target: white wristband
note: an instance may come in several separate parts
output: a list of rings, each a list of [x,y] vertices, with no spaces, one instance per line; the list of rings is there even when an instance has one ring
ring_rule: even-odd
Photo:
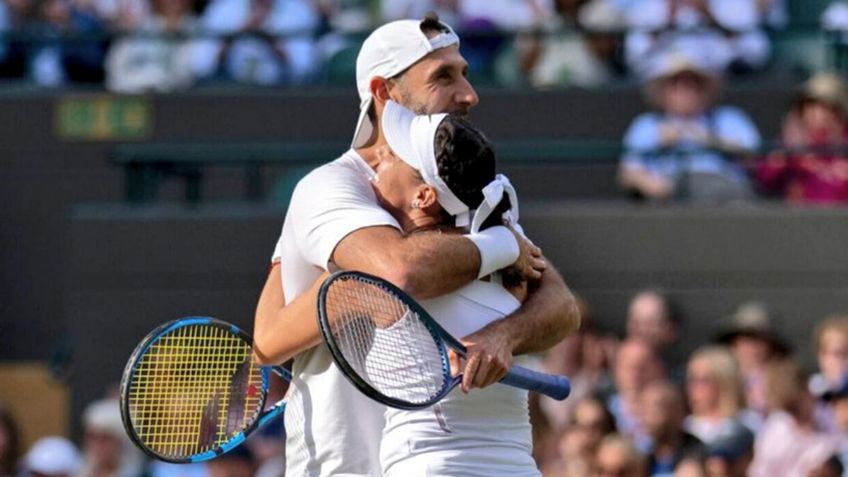
[[[463,235],[476,245],[480,253],[481,261],[478,276],[480,278],[487,276],[500,269],[513,265],[519,257],[520,251],[518,242],[513,232],[504,226],[494,226],[486,229],[475,234],[469,234]]]

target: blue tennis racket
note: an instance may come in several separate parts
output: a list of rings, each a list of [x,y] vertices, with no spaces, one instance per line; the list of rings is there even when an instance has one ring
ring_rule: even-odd
[[[188,317],[164,324],[145,337],[133,352],[125,368],[121,383],[121,409],[124,426],[131,439],[150,456],[163,461],[175,463],[201,462],[217,457],[242,443],[247,435],[283,413],[285,406],[284,399],[265,409],[271,372],[288,381],[292,380],[290,374],[285,368],[260,366],[254,360],[250,336],[235,326],[213,318],[203,317]]]
[[[370,398],[392,407],[409,410],[427,407],[442,399],[462,381],[462,375],[452,377],[447,350],[452,349],[464,357],[467,349],[446,331],[416,302],[407,294],[386,280],[359,272],[347,271],[334,273],[321,286],[318,299],[319,325],[324,340],[336,364],[353,385]],[[541,373],[515,366],[500,382],[513,386],[542,393],[559,400],[565,399],[570,394],[570,381],[564,377]]]

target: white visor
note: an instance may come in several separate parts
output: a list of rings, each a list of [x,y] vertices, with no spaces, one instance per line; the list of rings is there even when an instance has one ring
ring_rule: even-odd
[[[470,223],[470,208],[459,199],[455,195],[439,176],[434,148],[435,142],[435,131],[448,114],[418,115],[389,99],[384,107],[381,123],[385,137],[389,146],[397,156],[420,173],[425,182],[436,189],[439,204],[452,216],[456,217],[456,227],[467,227]]]

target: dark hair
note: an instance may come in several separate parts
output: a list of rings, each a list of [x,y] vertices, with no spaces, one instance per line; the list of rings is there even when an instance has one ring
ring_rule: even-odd
[[[11,411],[0,402],[0,428],[4,428],[8,435],[8,449],[6,454],[0,454],[0,475],[15,475],[17,461],[20,455],[21,447],[19,430],[16,421]]]
[[[477,207],[483,200],[482,189],[494,179],[496,174],[496,163],[494,151],[490,143],[481,132],[459,117],[447,116],[436,129],[434,141],[434,149],[439,176],[456,196],[460,200],[472,209]],[[502,225],[501,215],[512,205],[505,193],[503,199],[481,226],[481,230],[496,225]]]
[[[420,29],[424,32],[432,31],[434,32],[443,33],[448,31],[444,25],[439,19],[438,14],[434,11],[428,11],[424,16],[420,24]]]

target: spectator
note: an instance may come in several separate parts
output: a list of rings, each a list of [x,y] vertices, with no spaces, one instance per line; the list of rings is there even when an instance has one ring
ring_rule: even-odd
[[[35,442],[24,457],[23,472],[23,477],[74,477],[79,469],[81,462],[79,451],[70,441],[62,437],[51,436],[42,438]]]
[[[733,425],[742,407],[742,399],[741,380],[736,362],[732,354],[723,347],[715,346],[706,346],[696,350],[688,360],[686,379],[686,392],[691,414],[684,420],[684,428],[709,446],[728,427]]]
[[[649,439],[638,417],[643,391],[649,384],[665,377],[665,371],[661,361],[652,347],[648,344],[640,340],[628,339],[621,344],[616,354],[614,370],[614,376],[617,393],[611,396],[607,406],[615,417],[618,431],[623,434],[633,438],[639,448],[645,448]]]
[[[460,0],[390,0],[388,1],[382,1],[380,6],[382,21],[387,22],[398,20],[414,18],[423,18],[428,12],[432,11],[436,13],[441,21],[453,27],[460,25]]]
[[[538,88],[547,88],[572,86],[589,88],[604,86],[624,72],[618,57],[620,38],[619,32],[623,27],[623,21],[620,15],[616,14],[615,8],[606,0],[595,0],[590,2],[576,2],[560,1],[556,3],[559,15],[554,16],[554,20],[546,25],[546,33],[540,41],[538,54],[532,65],[527,65],[530,84]],[[566,16],[571,12],[562,4],[583,4],[577,12],[578,30],[571,24],[573,20]]]
[[[195,50],[195,70],[198,77],[214,79],[219,78],[234,80],[242,83],[268,86],[282,84],[301,84],[311,78],[318,64],[313,37],[319,25],[319,16],[310,0],[213,0],[204,12],[201,23],[204,29],[226,35],[223,39],[207,38]]]
[[[742,72],[764,68],[769,57],[770,47],[767,35],[759,28],[767,19],[767,12],[773,8],[758,0],[644,0],[632,3],[626,14],[630,31],[626,39],[625,50],[628,63],[636,71],[642,68],[654,53],[669,44],[681,41],[691,43],[701,57],[714,62],[717,69]]]
[[[684,456],[677,464],[674,470],[673,477],[707,477],[706,469],[704,460],[702,456],[696,454]]]
[[[738,422],[734,422],[731,426],[726,427],[717,435],[707,450],[706,468],[708,477],[746,477],[750,465],[753,458],[754,436],[750,429]]]
[[[717,338],[718,342],[729,346],[738,364],[742,379],[744,398],[748,410],[744,421],[755,431],[767,412],[765,381],[765,371],[768,364],[772,359],[786,355],[789,349],[784,340],[779,337],[773,324],[772,313],[763,302],[751,301],[740,305],[733,314],[725,318]]]
[[[83,450],[83,461],[81,470],[77,473],[75,477],[141,477],[144,473],[144,463],[143,456],[128,438],[122,422],[119,401],[112,399],[103,399],[89,404],[84,411],[82,420],[84,429]]]
[[[106,40],[95,38],[72,38],[76,36],[97,36],[105,33],[102,23],[94,16],[75,7],[70,0],[44,0],[39,3],[38,12],[40,20],[35,26],[34,32],[44,40],[34,46],[30,62],[31,74],[36,83],[41,86],[57,87],[70,83],[101,83],[104,78],[103,64],[106,50]]]
[[[843,463],[841,459],[835,455],[832,456],[823,463],[811,471],[808,475],[808,477],[842,477],[845,471]]]
[[[230,451],[215,458],[208,463],[209,473],[209,477],[253,477],[256,470],[256,462],[253,454],[250,450],[248,446],[237,446]]]
[[[811,377],[811,389],[815,394],[819,395],[828,390],[837,388],[843,384],[843,379],[848,373],[848,316],[840,315],[835,315],[827,318],[815,327],[813,344],[818,364],[819,372]]]
[[[842,463],[848,462],[848,374],[846,374],[841,385],[833,388],[823,394],[822,399],[826,402],[830,409],[830,415],[832,418],[832,424],[838,440],[838,448],[836,452]]]
[[[183,36],[194,34],[197,30],[192,11],[192,0],[153,0],[153,9],[155,14],[140,27],[139,34],[120,39],[111,48],[106,59],[107,79],[107,86],[110,90],[127,93],[164,92],[187,88],[193,81],[192,61],[194,40]]]
[[[736,161],[758,148],[760,139],[756,128],[746,114],[735,108],[714,105],[720,89],[721,76],[714,68],[700,60],[689,48],[682,44],[673,46],[655,56],[645,73],[645,89],[649,102],[658,110],[640,115],[633,121],[624,138],[625,153],[622,159],[619,174],[621,186],[640,197],[652,200],[688,199],[695,201],[721,202],[751,198],[750,185],[743,169]]]
[[[542,0],[462,0],[459,4],[460,18],[459,29],[462,35],[462,52],[469,65],[469,73],[490,78],[494,73],[494,64],[498,55],[510,40],[501,32],[527,32],[539,30],[547,17],[553,14],[549,2]],[[522,39],[519,35],[517,48],[522,49]]]
[[[648,456],[648,464],[649,474],[655,477],[672,475],[679,462],[687,455],[703,453],[704,448],[700,440],[687,432],[683,428],[683,420],[686,414],[684,399],[680,390],[676,385],[669,381],[656,381],[647,386],[643,392],[640,412],[643,425],[650,438],[650,447],[644,450]]]
[[[544,359],[544,370],[549,373],[569,376],[572,387],[570,398],[560,402],[543,395],[539,396],[539,405],[554,433],[559,434],[573,419],[573,408],[586,398],[597,395],[605,400],[612,392],[613,385],[610,369],[614,358],[618,340],[614,337],[601,334],[593,325],[594,319],[587,303],[581,299],[577,299],[581,320],[580,329],[549,350]]]
[[[676,309],[669,296],[659,288],[650,288],[639,291],[631,300],[628,306],[626,323],[627,337],[643,340],[652,346],[668,365],[670,361],[668,355],[670,348],[678,338],[679,320]]]
[[[19,39],[3,38],[0,42],[0,78],[23,78],[26,71],[26,43]],[[32,4],[31,0],[5,0],[0,3],[0,35],[18,35],[22,34],[28,21]]]
[[[20,436],[18,427],[13,415],[10,410],[0,403],[0,477],[11,477],[17,475],[17,466],[20,455]]]
[[[602,440],[596,454],[594,471],[591,475],[595,477],[647,477],[645,458],[638,451],[631,439],[618,434],[611,434]]]
[[[821,397],[827,393],[841,387],[844,379],[848,374],[848,316],[835,315],[826,319],[817,325],[814,334],[814,348],[817,359],[819,372],[811,376],[808,387],[815,396]],[[829,431],[838,432],[838,421],[833,414],[833,407],[826,402],[819,402],[816,409],[816,421],[820,427]]]
[[[101,20],[109,31],[127,32],[136,30],[149,20],[152,14],[150,2],[146,0],[72,0],[75,7]]]
[[[573,475],[585,475],[591,467],[595,455],[603,438],[616,431],[614,420],[613,416],[600,400],[590,397],[581,400],[576,404],[572,422],[559,435],[556,452],[556,459],[546,467],[544,474],[547,475],[551,473]]]
[[[778,475],[785,477],[807,477],[809,473],[826,461],[837,449],[837,440],[816,428],[813,416],[814,398],[807,388],[807,379],[797,364],[790,359],[785,358],[770,363],[767,374],[767,381],[768,400],[771,411],[755,440],[754,458],[749,471],[749,477],[772,477]]]
[[[757,166],[755,173],[759,183],[767,193],[783,195],[790,202],[807,203],[845,203],[848,199],[848,126],[848,94],[844,80],[837,73],[818,73],[802,85],[784,121],[781,141],[783,147],[766,156]]]

